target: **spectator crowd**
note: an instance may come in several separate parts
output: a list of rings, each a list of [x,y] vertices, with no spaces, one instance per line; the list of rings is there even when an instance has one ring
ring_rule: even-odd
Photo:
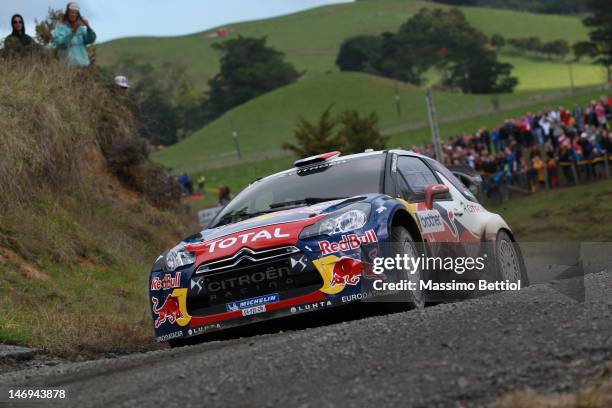
[[[88,20],[81,13],[81,9],[78,3],[69,2],[60,20],[56,22],[51,33],[51,40],[57,52],[58,57],[70,65],[81,67],[86,67],[91,64],[87,47],[95,42],[96,34]],[[3,55],[13,57],[41,51],[40,45],[27,34],[24,18],[19,14],[15,14],[11,19],[11,34],[4,39]]]
[[[570,109],[561,106],[557,109],[546,108],[536,113],[528,113],[519,118],[505,120],[503,124],[491,131],[483,127],[473,134],[465,134],[444,141],[442,146],[445,164],[449,166],[468,166],[483,176],[483,189],[488,197],[500,192],[500,186],[512,186],[533,192],[546,187],[577,184],[579,180],[593,180],[605,177],[607,156],[612,156],[612,136],[609,125],[612,121],[612,97],[602,97],[598,100],[593,100],[586,106],[581,106],[577,103]],[[433,157],[433,146],[414,146],[413,150]]]

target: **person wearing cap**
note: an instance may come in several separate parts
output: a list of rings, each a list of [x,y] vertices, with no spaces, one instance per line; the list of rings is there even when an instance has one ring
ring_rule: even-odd
[[[83,18],[80,12],[80,6],[76,3],[72,2],[67,5],[62,22],[56,26],[52,33],[54,43],[61,59],[66,61],[71,65],[86,67],[90,65],[90,60],[87,51],[87,46],[94,43],[96,39],[96,35],[87,19]]]
[[[124,76],[119,75],[121,76],[116,76],[114,79],[114,87],[116,91],[121,94],[124,94],[127,90],[129,88],[129,84],[128,79]]]

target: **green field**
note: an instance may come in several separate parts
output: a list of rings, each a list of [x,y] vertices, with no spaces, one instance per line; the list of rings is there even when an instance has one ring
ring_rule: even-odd
[[[281,143],[293,141],[293,131],[300,115],[310,120],[316,119],[327,106],[333,103],[335,112],[351,108],[366,113],[376,110],[380,119],[379,128],[393,136],[389,145],[409,147],[413,144],[426,142],[430,139],[424,90],[407,84],[399,84],[402,109],[401,118],[397,114],[394,99],[394,81],[361,73],[335,73],[300,81],[294,84],[269,93],[238,107],[176,145],[158,151],[153,156],[155,160],[177,171],[186,171],[192,174],[237,164],[270,160],[288,155],[281,148]],[[600,96],[600,92],[589,93],[576,97],[565,97],[544,102],[538,102],[542,96],[555,96],[559,92],[552,90],[547,92],[527,91],[500,96],[500,112],[490,113],[492,97],[485,95],[471,95],[435,91],[434,96],[443,136],[455,135],[464,132],[472,132],[482,125],[491,127],[508,118],[549,105],[571,105],[575,99],[581,103]],[[236,128],[243,160],[238,161],[231,135],[232,121]],[[230,186],[239,186],[228,175]],[[512,109],[517,103],[521,103],[523,107]]]
[[[508,222],[519,241],[528,242],[555,242],[560,241],[593,242],[610,242],[612,238],[612,226],[609,221],[612,217],[612,180],[607,180],[590,184],[535,193],[530,196],[512,199],[503,205],[489,209],[498,213]]]
[[[377,0],[326,6],[280,17],[257,21],[234,24],[228,26],[232,31],[230,38],[237,36],[267,36],[270,45],[284,52],[288,60],[308,77],[314,77],[336,70],[335,59],[342,41],[349,37],[362,34],[379,34],[386,31],[394,31],[420,8],[446,7],[439,4],[414,0]],[[143,37],[120,39],[97,46],[97,61],[103,65],[110,65],[122,58],[130,58],[140,63],[148,62],[159,68],[166,62],[182,65],[196,88],[206,89],[207,80],[219,71],[218,55],[210,45],[220,40],[207,37],[210,31],[184,36],[163,38]],[[488,35],[498,33],[506,37],[539,36],[542,40],[565,39],[571,43],[587,39],[587,32],[579,17],[536,14],[506,10],[463,7],[463,11],[473,25]],[[515,65],[516,72],[521,82],[519,89],[559,88],[567,85],[566,65],[548,61],[519,57],[504,57]],[[601,83],[600,75],[593,75],[593,66],[576,66],[576,86]]]

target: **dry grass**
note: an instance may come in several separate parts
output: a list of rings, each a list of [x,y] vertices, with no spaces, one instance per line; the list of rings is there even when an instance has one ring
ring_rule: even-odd
[[[144,196],[160,197],[158,204],[173,204],[167,195],[173,193],[164,182],[168,175],[148,161],[146,144],[139,138],[135,121],[128,107],[106,84],[97,80],[95,72],[72,69],[52,60],[44,61],[33,59],[13,61],[0,60],[0,233],[0,341],[30,345],[55,353],[66,355],[129,351],[155,347],[148,309],[147,288],[147,269],[158,254],[188,232],[184,215],[172,210],[153,206]]]
[[[612,407],[612,362],[597,380],[595,385],[581,390],[577,392],[557,395],[551,395],[541,394],[531,390],[514,392],[503,397],[496,402],[493,406],[496,408],[607,408]]]
[[[90,79],[84,72],[68,68],[55,61],[41,61],[34,58],[0,62],[0,151],[4,152],[0,167],[0,199],[5,204],[16,196],[27,197],[39,186],[62,188],[80,185],[93,175],[103,172],[104,160],[100,148],[100,142],[105,140],[106,135],[99,134],[100,124],[108,110],[112,109],[124,121],[113,124],[112,136],[118,138],[135,138],[134,124],[130,113],[114,101],[111,93],[99,83]]]

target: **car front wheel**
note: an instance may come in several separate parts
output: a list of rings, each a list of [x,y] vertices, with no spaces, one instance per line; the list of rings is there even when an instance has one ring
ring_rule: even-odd
[[[505,231],[502,230],[498,232],[495,246],[496,254],[497,278],[504,281],[508,280],[512,283],[516,283],[520,280],[523,287],[529,285],[529,281],[520,249],[517,243],[512,240],[509,234]]]
[[[398,281],[402,280],[406,280],[412,283],[416,290],[409,290],[403,291],[400,295],[400,299],[405,302],[409,302],[412,307],[418,309],[422,309],[425,304],[425,293],[420,287],[420,282],[422,278],[422,271],[420,268],[415,271],[410,271],[403,269],[396,270],[396,276]],[[415,242],[407,229],[401,226],[393,226],[391,232],[392,256],[399,255],[402,257],[406,255],[410,258],[415,258],[419,256]]]

